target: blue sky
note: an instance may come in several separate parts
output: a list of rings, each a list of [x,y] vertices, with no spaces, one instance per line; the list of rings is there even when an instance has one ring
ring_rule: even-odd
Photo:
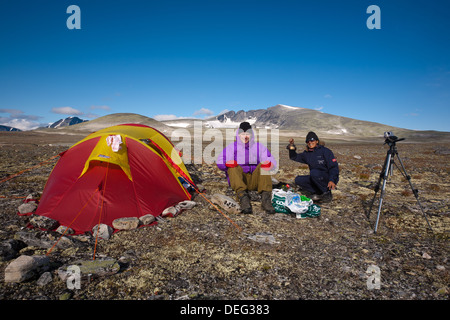
[[[362,0],[323,1],[275,0],[145,1],[121,0],[43,0],[37,1],[9,0],[0,2],[0,124],[28,129],[72,115],[90,119],[112,113],[131,112],[159,119],[170,117],[204,117],[218,114],[226,110],[245,110],[266,108],[279,104],[315,109],[332,114],[410,129],[450,131],[450,1]],[[381,11],[381,29],[368,30],[366,22],[371,15],[365,11],[371,5],[377,5]],[[65,11],[71,5],[77,5],[81,11],[80,29],[68,29],[66,23],[71,14]]]

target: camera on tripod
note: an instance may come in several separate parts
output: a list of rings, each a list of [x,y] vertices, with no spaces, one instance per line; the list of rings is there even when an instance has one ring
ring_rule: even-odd
[[[394,144],[399,141],[406,140],[403,138],[399,139],[398,137],[393,134],[393,132],[389,131],[388,132],[384,132],[385,144],[390,144],[388,145]]]
[[[415,197],[420,208],[431,231],[433,231],[418,197],[418,190],[414,188],[411,182],[411,177],[407,173],[402,161],[400,157],[396,146],[396,142],[401,141],[406,139],[402,138],[400,139],[396,136],[390,131],[384,133],[385,143],[389,145],[389,149],[387,152],[386,158],[379,179],[375,188],[375,194],[372,200],[367,216],[370,217],[370,213],[374,204],[378,191],[380,191],[380,185],[381,187],[381,192],[380,196],[376,221],[374,231],[376,234],[380,217],[381,209],[385,192],[386,185],[389,175],[393,176],[393,166],[396,165],[394,161],[395,156],[399,161],[401,166],[400,170],[402,174],[407,180]]]

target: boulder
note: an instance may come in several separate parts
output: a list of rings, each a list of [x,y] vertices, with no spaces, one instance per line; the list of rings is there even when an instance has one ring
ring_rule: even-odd
[[[48,256],[31,256],[21,255],[16,259],[11,262],[5,269],[5,276],[4,278],[5,282],[13,282],[17,283],[25,281],[31,279],[40,274],[40,273],[49,269],[50,262]]]

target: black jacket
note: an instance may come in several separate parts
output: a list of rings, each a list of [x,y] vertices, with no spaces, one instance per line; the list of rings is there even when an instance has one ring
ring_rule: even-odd
[[[298,162],[307,164],[310,170],[317,170],[328,173],[328,177],[329,181],[333,181],[336,185],[339,180],[339,168],[338,163],[332,151],[324,146],[319,145],[311,151],[306,150],[302,153],[298,153],[294,150],[289,150],[289,155],[290,159]]]

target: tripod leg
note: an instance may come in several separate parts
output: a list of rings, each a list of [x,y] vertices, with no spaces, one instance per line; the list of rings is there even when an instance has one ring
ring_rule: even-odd
[[[433,232],[433,230],[427,218],[423,208],[419,200],[418,195],[418,190],[414,188],[414,187],[411,181],[411,177],[408,175],[401,159],[398,153],[398,151],[396,154],[399,161],[404,175],[408,181],[412,191],[415,197],[425,219],[431,231]]]
[[[367,218],[369,219],[375,200],[377,196],[377,194],[380,189],[381,180],[382,180],[385,175],[387,162],[387,158],[386,158],[384,163],[383,166],[381,173],[380,173],[378,181],[374,189],[375,193],[370,205],[369,210],[367,213]]]
[[[391,161],[392,155],[389,151],[386,158],[385,167],[383,178],[383,182],[381,190],[379,204],[376,221],[374,231],[375,234],[377,231],[380,216],[383,200],[383,198],[385,194],[385,189],[388,176],[391,171]]]

